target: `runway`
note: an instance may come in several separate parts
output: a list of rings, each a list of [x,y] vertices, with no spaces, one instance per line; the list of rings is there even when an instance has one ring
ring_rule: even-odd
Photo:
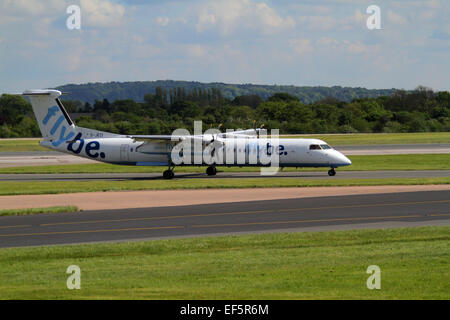
[[[287,178],[327,180],[336,179],[373,179],[396,178],[422,178],[445,177],[450,177],[450,170],[432,170],[410,171],[340,171],[337,168],[337,175],[333,177],[328,176],[326,170],[319,172],[298,171],[294,172],[279,172],[275,175],[267,176],[262,176],[259,171],[255,172],[220,172],[220,168],[218,168],[219,172],[216,176],[209,176],[204,173],[184,173],[175,171],[175,179],[195,179],[202,178],[213,179],[234,178],[238,179],[247,178],[271,178],[282,177]],[[0,181],[66,181],[123,180],[158,180],[162,179],[162,172],[165,168],[161,167],[161,173],[99,173],[77,174],[0,174]]]
[[[90,211],[74,213],[0,217],[0,247],[37,246],[41,245],[72,244],[111,241],[124,241],[209,235],[290,231],[310,231],[384,227],[402,227],[424,225],[450,225],[450,190],[443,191],[429,191],[343,196],[226,203],[116,210]]]

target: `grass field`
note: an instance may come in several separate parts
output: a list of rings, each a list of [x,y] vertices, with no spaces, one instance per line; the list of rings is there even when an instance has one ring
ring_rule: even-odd
[[[54,207],[36,208],[16,209],[12,209],[0,210],[0,216],[7,216],[26,215],[54,213],[76,212],[80,210],[75,206],[56,206]]]
[[[353,165],[346,167],[338,168],[338,171],[399,170],[450,170],[450,154],[416,154],[412,155],[361,155],[349,156]],[[156,167],[126,166],[96,163],[94,164],[56,165],[46,166],[30,166],[20,167],[0,168],[0,174],[27,174],[46,173],[50,174],[65,173],[162,173],[167,167]],[[237,167],[218,167],[218,171],[229,172],[258,172],[260,169],[256,167],[245,167],[241,168]],[[205,172],[205,167],[176,167],[175,172]],[[282,171],[326,171],[330,168],[301,168],[297,169],[293,168],[286,168]]]
[[[330,134],[285,136],[283,137],[298,138],[312,138],[321,139],[334,146],[337,145],[361,145],[384,144],[403,144],[426,143],[450,143],[450,132],[427,132],[425,133],[398,133],[376,134]],[[31,139],[0,139],[0,152],[38,151],[42,151],[49,150],[39,146],[38,141],[41,139],[29,138]]]
[[[319,187],[342,186],[366,186],[389,185],[417,185],[450,184],[450,177],[443,177],[441,178],[406,178],[372,179],[339,179],[325,180],[305,179],[283,178],[245,178],[237,179],[233,178],[213,179],[204,178],[194,179],[152,180],[141,180],[107,181],[103,180],[91,181],[59,181],[56,183],[52,181],[27,181],[23,182],[9,181],[0,181],[0,196],[5,195],[38,194],[49,194],[112,191],[137,190],[164,190],[187,189],[208,189],[213,188],[217,189],[228,188],[264,188],[287,187]]]
[[[335,299],[450,299],[450,227],[423,227],[419,228],[302,233],[287,233],[163,240],[109,244],[0,249],[0,299]],[[69,265],[78,265],[81,270],[81,290],[68,290],[66,286],[67,277],[66,270]],[[369,275],[366,271],[369,265],[378,265],[381,270],[381,290],[367,290],[366,282]]]
[[[39,145],[39,141],[43,139],[29,138],[31,139],[0,139],[0,152],[14,152],[37,151],[49,151],[49,149],[44,148]]]
[[[333,134],[303,135],[285,136],[291,138],[311,138],[320,139],[325,141],[332,146],[347,145],[363,145],[386,144],[415,144],[438,143],[450,143],[450,132],[428,132],[424,133],[403,133],[359,134]]]

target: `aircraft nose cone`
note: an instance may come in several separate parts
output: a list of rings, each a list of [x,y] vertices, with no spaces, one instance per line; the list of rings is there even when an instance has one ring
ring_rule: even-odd
[[[344,156],[346,160],[346,165],[351,165],[352,164],[351,160]]]
[[[345,155],[341,154],[341,160],[343,165],[347,166],[352,164],[351,160],[346,157]]]
[[[346,156],[339,152],[337,152],[336,157],[337,157],[337,161],[336,161],[339,165],[340,166],[347,166],[352,164],[351,160],[346,157]]]

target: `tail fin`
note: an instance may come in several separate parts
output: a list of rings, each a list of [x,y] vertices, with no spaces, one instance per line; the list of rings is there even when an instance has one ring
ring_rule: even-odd
[[[56,90],[28,90],[23,93],[23,96],[29,97],[31,104],[44,140],[50,142],[55,147],[59,146],[62,143],[75,137],[76,131],[75,125],[64,108],[59,98],[62,93]]]

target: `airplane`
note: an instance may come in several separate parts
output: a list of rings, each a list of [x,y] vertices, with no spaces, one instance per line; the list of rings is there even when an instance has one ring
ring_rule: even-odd
[[[270,156],[270,159],[276,159],[277,164],[281,169],[285,167],[329,167],[328,176],[334,176],[338,167],[351,165],[351,161],[344,155],[320,139],[278,139],[276,144],[261,136],[261,129],[251,129],[222,133],[194,135],[187,134],[179,135],[123,135],[100,131],[76,126],[65,109],[59,97],[63,94],[57,90],[48,89],[40,90],[27,90],[20,95],[29,98],[43,138],[39,145],[53,150],[111,164],[140,166],[165,166],[169,168],[163,172],[163,178],[168,179],[174,178],[174,166],[192,165],[207,166],[206,173],[210,176],[216,175],[218,166],[256,166],[263,167],[273,164],[262,161],[263,156]],[[195,152],[192,146],[175,151],[177,147],[184,142],[200,143],[202,147],[214,145],[211,153],[213,157],[208,162],[202,157],[193,164],[185,159],[191,159]],[[219,160],[218,154],[226,155]]]

